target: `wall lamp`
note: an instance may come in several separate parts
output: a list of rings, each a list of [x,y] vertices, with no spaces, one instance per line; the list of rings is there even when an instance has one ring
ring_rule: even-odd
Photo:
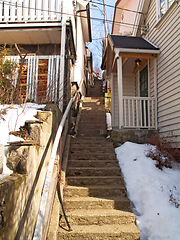
[[[140,66],[142,61],[140,59],[136,59],[135,62],[137,66]]]

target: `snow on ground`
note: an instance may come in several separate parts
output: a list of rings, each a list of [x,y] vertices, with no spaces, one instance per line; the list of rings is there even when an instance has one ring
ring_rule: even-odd
[[[25,103],[27,104],[19,105],[0,105],[0,110],[5,109],[7,109],[7,114],[3,115],[4,121],[2,118],[0,121],[0,144],[5,145],[9,142],[17,141],[21,141],[25,139],[17,137],[13,135],[9,135],[10,130],[11,131],[18,131],[20,126],[23,126],[26,120],[36,120],[38,119],[34,117],[36,114],[38,109],[42,109],[46,106],[44,105],[40,105],[32,103]],[[6,159],[4,156],[3,163],[3,174],[0,174],[0,179],[10,174],[11,172],[6,166]]]
[[[119,163],[123,173],[129,197],[133,204],[133,210],[136,216],[138,229],[141,231],[141,240],[180,240],[180,169],[179,165],[174,165],[172,169],[164,168],[162,171],[155,166],[155,161],[148,157],[146,155],[149,150],[154,147],[150,145],[137,144],[129,142],[127,142],[116,149],[116,152]]]

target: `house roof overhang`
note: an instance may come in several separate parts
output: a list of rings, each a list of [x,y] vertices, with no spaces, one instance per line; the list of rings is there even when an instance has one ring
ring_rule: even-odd
[[[150,42],[145,39],[141,37],[127,36],[113,35],[109,35],[109,42],[112,50],[117,54],[123,55],[121,54],[126,53],[127,53],[130,55],[131,52],[132,54],[133,55],[135,54],[133,53],[142,54],[157,54],[160,52],[159,48]]]
[[[129,58],[151,59],[156,58],[158,53],[160,53],[160,49],[152,43],[141,37],[126,36],[116,35],[109,35],[108,38],[108,46],[102,60],[102,63],[101,68],[104,70],[108,68],[107,64],[108,65],[110,64],[113,66],[117,57],[120,56],[124,57],[128,59]],[[111,53],[112,57],[110,62],[108,59]]]

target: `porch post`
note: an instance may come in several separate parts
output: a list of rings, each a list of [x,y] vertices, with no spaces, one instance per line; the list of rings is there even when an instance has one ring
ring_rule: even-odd
[[[116,125],[115,124],[114,109],[114,77],[112,72],[111,75],[111,106],[112,120],[112,126]]]
[[[123,92],[122,77],[122,58],[123,57],[119,56],[117,58],[117,73],[118,77],[117,75],[118,79],[118,95],[119,111],[119,128],[120,130],[123,126]]]
[[[157,60],[158,59],[154,58],[154,90],[155,104],[155,129],[159,128],[158,127],[157,118]]]
[[[59,91],[59,106],[61,111],[63,111],[63,99],[64,95],[63,97],[64,91],[63,92],[64,88],[64,75],[65,59],[65,52],[66,36],[66,22],[62,23],[61,40],[60,58],[60,74]]]

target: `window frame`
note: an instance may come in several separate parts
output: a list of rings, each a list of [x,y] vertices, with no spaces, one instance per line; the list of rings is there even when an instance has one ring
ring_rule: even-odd
[[[162,11],[161,5],[162,7],[161,2],[161,0],[156,0],[156,4],[157,16],[157,21],[159,21],[166,13],[176,0],[166,0],[162,1],[164,2],[164,9],[165,7],[164,12],[163,14]]]

